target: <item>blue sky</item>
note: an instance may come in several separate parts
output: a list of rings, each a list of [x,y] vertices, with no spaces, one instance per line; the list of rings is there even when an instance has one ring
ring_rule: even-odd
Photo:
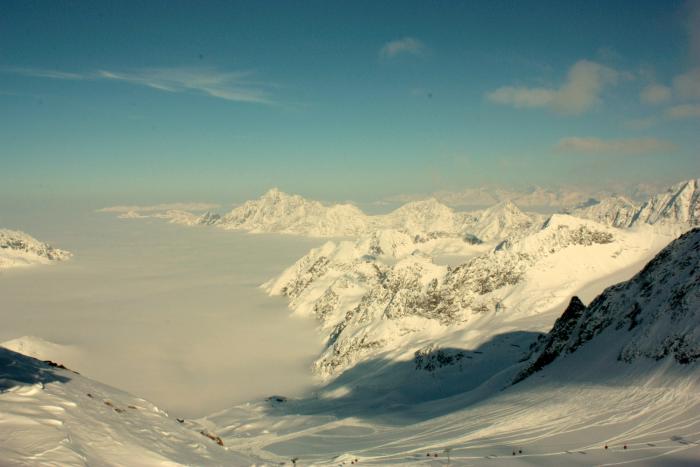
[[[700,3],[668,1],[407,2],[222,2],[81,2],[6,0],[0,4],[0,196],[62,197],[101,197],[122,201],[201,200],[238,200],[254,196],[271,186],[324,199],[373,200],[400,193],[422,193],[491,184],[507,186],[670,182],[700,175]]]

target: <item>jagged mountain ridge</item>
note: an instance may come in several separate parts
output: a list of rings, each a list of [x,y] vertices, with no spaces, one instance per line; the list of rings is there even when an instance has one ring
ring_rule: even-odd
[[[469,321],[498,317],[506,320],[546,310],[564,298],[562,293],[631,263],[650,253],[650,241],[644,234],[629,233],[570,216],[553,215],[536,234],[502,242],[495,248],[478,252],[458,267],[452,268],[435,264],[428,252],[419,250],[402,233],[365,238],[353,243],[336,244],[332,242],[310,252],[277,278],[264,285],[269,294],[287,296],[295,313],[317,317],[322,332],[328,335],[326,349],[315,363],[315,371],[325,377],[334,376],[364,359],[382,352],[408,348],[413,341],[447,333],[451,327],[463,327]],[[581,276],[569,264],[572,257],[580,262]]]
[[[35,264],[45,264],[54,261],[61,261],[69,259],[72,255],[70,252],[56,248],[46,243],[40,241],[24,232],[6,229],[0,229],[0,269]]]
[[[642,358],[657,360],[669,357],[684,365],[700,359],[700,228],[694,228],[672,242],[630,280],[608,288],[587,307],[575,296],[564,313],[555,323],[551,331],[541,339],[531,363],[514,380],[520,381],[555,361],[560,360],[584,346],[591,348],[597,344],[596,350],[611,355],[619,361],[630,362]]]
[[[591,219],[609,225],[622,228],[629,228],[645,224],[678,229],[682,231],[700,224],[700,179],[692,179],[675,184],[666,191],[652,196],[645,202],[638,206],[623,197],[614,197],[606,198],[595,204],[573,210],[572,214],[577,216]]]
[[[500,203],[487,210],[468,213],[456,212],[433,198],[425,200],[410,202],[387,214],[369,216],[353,205],[345,204],[326,206],[316,201],[307,200],[299,195],[290,195],[273,188],[257,200],[248,201],[217,220],[207,219],[196,223],[218,224],[223,229],[297,234],[320,237],[341,237],[365,235],[377,230],[391,229],[413,234],[474,235],[480,240],[488,241],[501,238],[534,226],[543,219],[540,215],[522,213],[514,204],[508,202]]]

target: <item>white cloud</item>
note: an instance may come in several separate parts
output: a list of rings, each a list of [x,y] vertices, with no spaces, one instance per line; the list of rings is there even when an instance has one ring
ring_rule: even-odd
[[[658,104],[669,101],[671,97],[671,89],[666,86],[658,84],[652,84],[647,86],[641,91],[640,96],[641,101],[648,104]]]
[[[700,117],[700,104],[683,104],[668,108],[665,112],[665,117],[671,119],[678,119],[695,118]]]
[[[43,78],[69,80],[115,80],[148,87],[162,91],[176,93],[189,91],[202,93],[212,97],[233,101],[268,104],[272,103],[271,99],[265,89],[266,85],[251,79],[251,72],[228,72],[210,68],[153,68],[122,72],[103,70],[93,72],[79,73],[37,69],[15,68],[8,71],[28,76]]]
[[[410,37],[406,37],[388,42],[382,46],[379,52],[379,57],[390,59],[402,54],[416,55],[419,56],[424,54],[427,52],[427,48],[423,42],[417,39]]]
[[[560,140],[555,147],[558,151],[567,152],[594,154],[609,154],[626,155],[667,152],[675,150],[676,146],[670,142],[653,138],[623,139],[614,139],[606,140],[597,138],[579,137],[568,137]]]
[[[558,88],[550,88],[540,87],[536,88],[507,86],[499,88],[486,94],[487,99],[498,104],[510,105],[517,108],[529,107],[534,108],[548,108],[558,113],[572,115],[581,114],[591,109],[601,101],[601,94],[605,87],[616,83],[620,75],[617,71],[598,63],[586,60],[580,60],[569,69],[566,82]]]
[[[115,206],[98,209],[97,212],[122,213],[135,212],[142,213],[163,211],[172,210],[195,211],[205,211],[221,207],[217,204],[193,202],[184,202],[180,203],[169,203],[144,206],[135,205],[129,206]]]
[[[680,98],[685,99],[700,99],[700,68],[695,68],[683,74],[676,76],[673,81],[674,89]]]

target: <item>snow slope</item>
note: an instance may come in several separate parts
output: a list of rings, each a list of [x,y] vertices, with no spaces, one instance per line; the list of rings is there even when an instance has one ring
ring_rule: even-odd
[[[629,362],[642,358],[658,360],[671,357],[679,363],[687,365],[700,359],[700,228],[694,228],[665,248],[634,277],[630,281],[608,288],[587,307],[575,297],[563,315],[559,318],[550,332],[540,343],[541,348],[535,352],[534,361],[519,375],[518,380],[523,379],[558,359],[565,359],[567,354],[575,352],[582,346],[594,347],[598,353],[625,362]]]
[[[23,232],[6,229],[0,229],[0,269],[33,265],[34,264],[48,264],[54,261],[63,261],[73,256],[69,252],[55,248],[34,238]]]
[[[98,465],[161,466],[194,465],[252,465],[251,459],[218,445],[213,440],[175,420],[149,402],[105,385],[89,380],[70,370],[31,358],[0,347],[0,464],[4,466],[29,465],[92,466]]]

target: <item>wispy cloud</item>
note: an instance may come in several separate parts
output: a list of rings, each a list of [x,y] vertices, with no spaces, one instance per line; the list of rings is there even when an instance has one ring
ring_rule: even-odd
[[[411,37],[406,37],[388,42],[379,49],[379,55],[381,58],[388,59],[404,54],[419,56],[424,55],[428,49],[422,41]]]
[[[499,88],[486,94],[486,98],[492,102],[517,108],[548,108],[558,113],[572,115],[581,114],[591,109],[601,101],[601,94],[605,87],[616,83],[620,75],[616,70],[588,60],[580,60],[569,69],[566,81],[559,87],[541,87],[507,86]]]
[[[647,86],[641,91],[640,96],[641,101],[648,104],[660,104],[666,102],[670,100],[672,95],[671,90],[669,87],[659,84],[652,84]]]
[[[557,151],[572,153],[595,154],[628,155],[669,152],[676,149],[676,145],[670,142],[653,138],[619,139],[603,139],[588,137],[569,137],[560,140],[555,147]]]
[[[136,85],[146,86],[161,91],[174,93],[187,92],[197,92],[213,97],[231,101],[267,104],[273,103],[267,90],[270,85],[254,80],[252,72],[239,72],[222,71],[211,68],[151,68],[128,71],[122,71],[100,70],[80,73],[41,69],[21,68],[11,68],[6,70],[15,73],[31,77],[66,80],[103,80],[120,81]]]

